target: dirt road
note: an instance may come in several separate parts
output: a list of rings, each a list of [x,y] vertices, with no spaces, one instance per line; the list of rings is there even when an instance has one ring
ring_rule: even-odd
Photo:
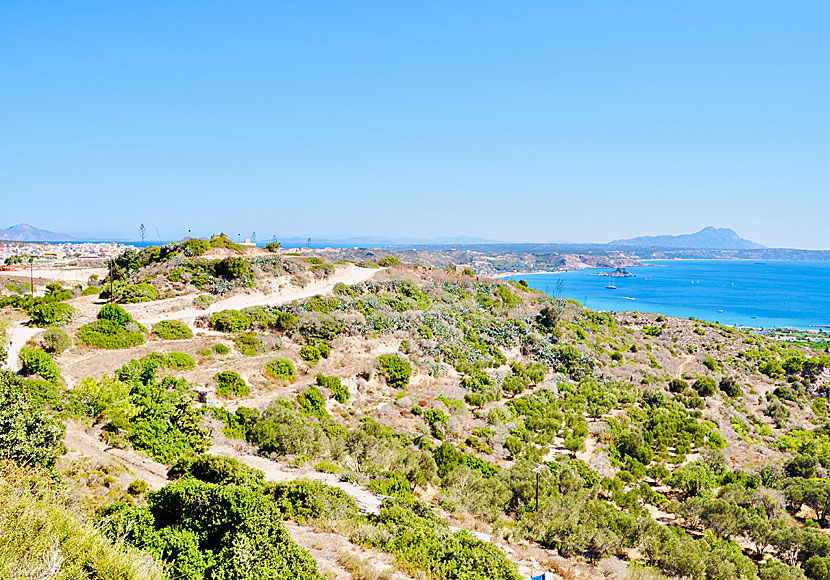
[[[267,293],[261,292],[241,293],[216,302],[206,309],[199,309],[192,306],[192,301],[196,294],[164,300],[124,306],[137,321],[146,326],[165,320],[175,319],[190,322],[201,316],[229,309],[241,309],[254,306],[275,305],[309,298],[315,295],[331,293],[336,283],[355,284],[370,279],[381,270],[349,265],[347,269],[339,270],[327,279],[311,283],[303,288],[290,286],[288,276],[272,280],[272,292]]]

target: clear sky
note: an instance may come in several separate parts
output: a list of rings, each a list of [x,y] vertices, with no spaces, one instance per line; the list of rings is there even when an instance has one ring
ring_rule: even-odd
[[[793,1],[666,2],[400,1],[70,1],[4,0],[0,9],[0,227],[20,222],[79,236],[136,237],[140,222],[167,240],[192,233],[257,232],[259,237],[374,235],[423,237],[469,235],[512,241],[603,241],[636,235],[691,232],[707,225],[734,228],[742,235],[770,246],[830,248],[830,43],[827,36],[830,3]]]

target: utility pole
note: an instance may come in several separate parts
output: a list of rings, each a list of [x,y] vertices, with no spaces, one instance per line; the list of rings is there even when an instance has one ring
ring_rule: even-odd
[[[146,235],[146,229],[144,224],[143,223],[140,225],[139,232],[142,246],[143,246],[145,241]]]
[[[33,265],[34,257],[29,256],[30,274],[30,286],[31,298],[33,299],[34,298],[33,291],[34,293],[33,274]]]
[[[114,303],[113,281],[114,261],[111,257],[110,262],[110,303]]]
[[[257,239],[256,232],[254,231],[251,236],[251,241],[256,247]]]

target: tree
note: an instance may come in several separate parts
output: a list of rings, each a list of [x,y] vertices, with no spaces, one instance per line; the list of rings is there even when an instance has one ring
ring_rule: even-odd
[[[675,470],[670,477],[670,482],[671,486],[682,491],[686,497],[695,496],[699,495],[702,491],[710,489],[714,487],[718,484],[718,480],[716,476],[706,464],[700,461],[696,461],[687,464]]]
[[[0,457],[13,460],[19,463],[44,468],[53,468],[58,457],[64,452],[62,441],[65,428],[61,422],[51,419],[44,410],[36,408],[27,398],[24,384],[11,371],[0,371]]]
[[[696,379],[692,386],[701,397],[712,396],[716,391],[717,385],[713,378],[702,376]]]
[[[105,533],[114,539],[119,538],[147,550],[166,565],[171,577],[193,579],[204,578],[246,580],[323,580],[312,557],[291,539],[282,521],[283,515],[277,505],[256,491],[237,486],[225,486],[189,479],[146,494],[147,507],[132,507],[121,502],[103,511],[100,518]]]

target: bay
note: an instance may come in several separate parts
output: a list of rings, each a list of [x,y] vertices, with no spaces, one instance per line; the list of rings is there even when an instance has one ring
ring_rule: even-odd
[[[766,328],[796,328],[804,330],[817,330],[817,325],[830,325],[830,262],[796,262],[780,261],[758,262],[734,260],[668,260],[651,262],[646,266],[626,268],[636,277],[611,277],[598,275],[611,269],[591,269],[543,274],[529,274],[510,277],[515,280],[526,279],[530,287],[554,294],[561,279],[562,285],[561,297],[578,300],[582,305],[595,310],[652,312],[682,318],[694,317],[702,320],[732,325]],[[612,282],[616,289],[605,288]]]

